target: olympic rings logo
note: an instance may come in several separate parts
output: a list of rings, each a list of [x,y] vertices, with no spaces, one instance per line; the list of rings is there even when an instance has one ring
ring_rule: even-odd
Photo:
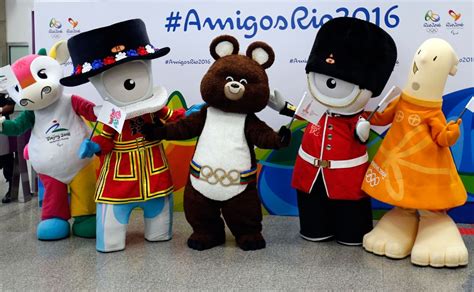
[[[212,185],[215,185],[219,183],[223,186],[226,187],[233,185],[240,185],[240,172],[236,170],[232,170],[228,172],[221,168],[218,168],[214,170],[209,166],[202,166],[200,173],[200,179],[207,182]]]
[[[375,187],[376,186],[380,183],[380,179],[377,175],[377,174],[372,171],[372,169],[369,169],[366,174],[366,176],[365,180],[371,187]]]

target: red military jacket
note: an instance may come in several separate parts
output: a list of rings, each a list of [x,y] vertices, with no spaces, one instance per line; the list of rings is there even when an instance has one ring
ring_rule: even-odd
[[[173,185],[163,146],[161,141],[146,141],[141,131],[142,127],[145,123],[151,123],[158,119],[163,122],[176,120],[184,116],[184,109],[173,111],[166,106],[160,111],[126,120],[120,135],[111,128],[105,125],[101,134],[92,139],[101,146],[100,163],[100,171],[96,187],[96,202],[114,204],[144,201],[151,199],[168,195],[173,191]]]
[[[297,189],[306,193],[310,193],[317,178],[321,173],[325,185],[327,194],[331,199],[346,200],[357,200],[367,196],[361,189],[362,183],[368,166],[367,157],[366,146],[359,141],[355,135],[355,129],[357,122],[363,113],[350,116],[346,116],[333,114],[325,114],[321,119],[317,125],[309,123],[304,133],[300,150],[295,163],[292,180],[292,186]],[[325,167],[319,167],[313,163],[308,162],[309,157],[326,160],[330,160],[334,165],[343,163],[358,161],[356,166],[337,168]],[[305,155],[306,159],[302,159]]]

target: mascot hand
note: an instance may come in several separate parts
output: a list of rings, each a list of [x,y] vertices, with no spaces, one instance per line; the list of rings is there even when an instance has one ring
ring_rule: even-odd
[[[142,133],[147,141],[152,141],[161,140],[165,138],[166,136],[166,131],[165,127],[161,124],[156,124],[148,123],[143,125],[142,129]]]
[[[270,98],[269,96],[268,106],[275,110],[275,111],[279,112],[286,107],[286,102],[284,96],[276,89],[272,92],[270,92]]]
[[[82,159],[86,158],[90,158],[95,154],[100,152],[102,150],[101,149],[100,145],[96,143],[91,141],[90,139],[87,139],[82,142],[82,143],[79,150],[79,157]]]
[[[289,145],[291,140],[291,131],[286,126],[282,126],[279,131],[278,134],[281,138],[281,144],[285,147]]]
[[[460,119],[459,119],[455,122],[456,121],[451,121],[447,124],[446,128],[447,132],[447,136],[448,140],[451,145],[455,143],[459,137],[460,135],[460,125],[462,120]]]
[[[367,142],[368,139],[370,134],[370,122],[369,122],[363,118],[360,118],[356,125],[356,134],[360,141],[363,143]]]
[[[192,114],[198,112],[200,112],[202,108],[202,107],[206,105],[206,103],[199,103],[201,104],[196,104],[192,106],[186,111],[185,116],[187,117]]]

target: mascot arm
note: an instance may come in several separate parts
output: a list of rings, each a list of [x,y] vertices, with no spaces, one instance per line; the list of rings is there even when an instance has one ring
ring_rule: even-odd
[[[12,120],[5,120],[5,117],[0,117],[0,133],[9,136],[19,136],[34,126],[35,118],[33,111],[23,111],[16,119]]]
[[[184,140],[193,138],[199,136],[203,130],[207,114],[207,106],[204,106],[198,113],[194,113],[187,117],[179,120],[177,122],[169,123],[164,126],[167,140]]]
[[[100,147],[101,150],[99,155],[105,155],[111,152],[114,146],[114,136],[118,133],[115,130],[110,127],[106,125],[103,125],[103,128],[101,132],[98,136],[94,136],[92,139],[93,142],[97,143]]]
[[[399,98],[398,98],[389,103],[389,104],[385,110],[381,112],[376,112],[370,121],[370,125],[371,124],[375,126],[385,126],[391,124],[393,121],[395,116],[397,104],[398,104]]]
[[[94,110],[95,104],[81,97],[74,95],[72,95],[71,101],[73,109],[78,115],[83,116],[86,120],[94,122],[98,119],[97,118],[94,112]]]
[[[431,135],[433,139],[439,146],[444,147],[449,147],[455,144],[460,135],[460,129],[461,119],[459,119],[455,122],[456,121],[451,121],[447,124],[444,116],[441,112],[430,120],[429,124],[431,131]]]
[[[249,114],[246,120],[245,131],[245,135],[249,143],[263,149],[278,149],[287,146],[289,143],[289,135],[292,135],[286,127],[282,127],[279,133],[275,132],[272,128],[262,121],[254,114]]]
[[[179,109],[173,110],[170,108],[166,106],[165,106],[157,113],[160,120],[164,123],[169,122],[173,122],[178,120],[184,117],[185,115],[185,110],[183,109]]]

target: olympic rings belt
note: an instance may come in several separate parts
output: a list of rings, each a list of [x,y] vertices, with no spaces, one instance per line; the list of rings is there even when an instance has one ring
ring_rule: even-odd
[[[307,162],[317,167],[332,169],[338,169],[355,167],[363,164],[368,161],[368,154],[366,153],[359,157],[353,159],[345,160],[324,160],[318,159],[314,157],[307,153],[300,146],[298,153],[301,158]]]
[[[225,187],[233,185],[243,185],[248,184],[256,180],[257,169],[254,168],[241,172],[237,170],[233,170],[227,171],[221,168],[214,169],[208,165],[201,166],[192,160],[190,164],[190,174],[196,178],[207,182],[212,185],[216,185],[218,183]]]

